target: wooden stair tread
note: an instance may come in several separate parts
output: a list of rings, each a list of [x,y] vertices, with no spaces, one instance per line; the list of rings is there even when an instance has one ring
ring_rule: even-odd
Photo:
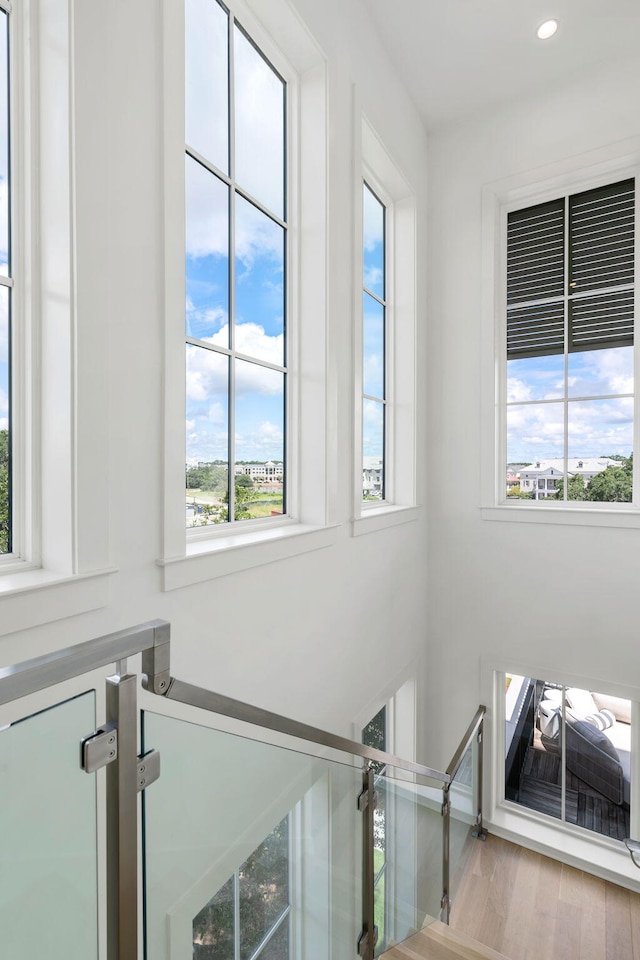
[[[380,960],[509,960],[505,956],[461,933],[452,929],[439,921],[436,921],[406,941],[391,948],[382,955]]]

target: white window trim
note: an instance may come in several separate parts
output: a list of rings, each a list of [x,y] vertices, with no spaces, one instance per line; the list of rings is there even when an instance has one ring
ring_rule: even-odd
[[[286,0],[275,0],[266,6],[258,0],[232,0],[231,8],[244,28],[287,82],[287,165],[289,181],[287,298],[289,304],[287,430],[287,515],[280,520],[213,525],[196,529],[188,536],[184,523],[185,402],[184,355],[184,20],[183,4],[165,0],[163,7],[164,62],[165,304],[165,490],[163,554],[158,563],[163,569],[163,590],[169,590],[323,547],[334,541],[336,526],[328,523],[328,418],[326,342],[327,289],[327,87],[326,62],[317,45]]]
[[[105,606],[108,601],[108,579],[113,570],[108,564],[108,522],[105,510],[95,510],[95,501],[108,502],[103,464],[104,439],[98,425],[106,422],[106,391],[96,390],[95,345],[94,329],[79,337],[76,319],[85,288],[78,284],[75,269],[76,244],[85,227],[95,233],[94,210],[81,212],[75,202],[75,155],[78,145],[77,132],[91,104],[82,101],[82,78],[77,71],[76,21],[71,3],[57,0],[25,0],[12,9],[11,64],[12,108],[11,166],[12,176],[12,217],[24,228],[13,233],[12,268],[16,280],[12,327],[13,525],[14,553],[0,560],[0,636]],[[96,330],[101,324],[100,305],[87,293]],[[83,437],[83,462],[77,458],[77,437]],[[80,495],[91,488],[91,499]],[[103,36],[96,35],[96,43],[104,44]],[[83,55],[93,56],[82,43]]]
[[[418,519],[420,512],[416,499],[416,205],[414,192],[361,109],[357,89],[354,95],[354,157],[353,180],[354,212],[354,259],[356,280],[354,284],[354,383],[355,409],[354,424],[353,513],[352,532],[355,537]],[[386,318],[386,379],[385,500],[381,502],[362,502],[362,274],[363,252],[362,221],[362,183],[364,179],[385,206],[386,220],[385,268]]]
[[[637,192],[640,185],[640,137],[622,143],[485,186],[482,199],[483,301],[481,359],[482,383],[481,418],[481,515],[483,520],[617,527],[640,527],[640,471],[634,470],[634,504],[602,503],[587,507],[583,502],[548,502],[542,507],[523,503],[507,503],[505,498],[506,452],[503,448],[503,439],[506,433],[505,283],[506,245],[506,217],[508,211],[634,176]],[[634,451],[640,448],[640,428],[638,406],[640,378],[640,345],[636,338],[634,364],[635,393]],[[640,300],[640,258],[636,254],[635,271],[636,316]],[[636,251],[640,250],[640,217],[636,216]],[[636,192],[636,209],[640,209],[640,196]]]
[[[631,700],[633,713],[631,755],[631,836],[637,836],[640,831],[640,688],[578,675],[561,670],[554,665],[535,663],[498,655],[482,657],[481,680],[484,701],[489,707],[485,724],[485,782],[484,807],[487,812],[485,822],[491,833],[594,874],[602,878],[640,892],[638,873],[622,843],[583,828],[559,821],[504,799],[505,755],[505,709],[504,680],[506,672],[553,681],[566,686],[573,686]]]

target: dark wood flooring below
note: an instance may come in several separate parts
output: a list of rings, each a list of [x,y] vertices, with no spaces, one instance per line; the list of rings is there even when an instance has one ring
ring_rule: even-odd
[[[630,836],[630,821],[628,808],[613,803],[571,773],[567,771],[565,810],[565,821],[621,841]],[[561,757],[544,749],[535,746],[528,748],[520,780],[517,802],[529,808],[548,815],[561,818]]]

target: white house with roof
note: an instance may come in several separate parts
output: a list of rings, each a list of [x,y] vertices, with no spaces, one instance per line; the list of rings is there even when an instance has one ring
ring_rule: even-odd
[[[537,499],[552,497],[556,492],[559,480],[563,480],[565,475],[564,468],[565,462],[563,458],[536,461],[520,470],[520,488],[522,492],[534,493]],[[603,472],[608,466],[620,466],[620,461],[605,457],[599,458],[571,458],[567,459],[568,474],[569,478],[579,475],[583,477],[586,486],[596,474]]]

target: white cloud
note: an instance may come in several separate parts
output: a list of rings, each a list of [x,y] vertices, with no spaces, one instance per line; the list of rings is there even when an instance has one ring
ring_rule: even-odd
[[[8,394],[4,389],[0,387],[0,414],[5,418],[8,414],[9,409],[8,398]]]
[[[255,458],[259,460],[266,459],[283,459],[283,436],[282,427],[274,424],[269,421],[264,421],[252,430],[243,432],[239,431],[235,434],[236,447],[236,455],[238,459],[244,459]]]
[[[187,296],[185,305],[188,328],[196,331],[195,335],[197,336],[199,331],[208,330],[220,330],[225,323],[228,329],[228,316],[227,311],[218,307],[214,308],[202,309],[196,308],[191,299]]]
[[[240,31],[236,30],[234,41],[236,114],[235,119],[236,145],[236,174],[239,184],[275,213],[281,216],[283,203],[284,115],[283,85],[281,81]]]
[[[186,159],[186,251],[188,257],[198,258],[212,255],[228,257],[228,189],[224,183],[191,158]]]
[[[0,430],[3,430],[8,429],[8,418],[4,417],[0,417]]]
[[[618,454],[629,455],[633,445],[633,401],[630,397],[620,399],[570,402],[568,409],[568,456],[573,457],[585,457]],[[507,460],[511,462],[549,457],[560,457],[564,455],[564,403],[550,403],[508,408]]]
[[[185,6],[186,74],[186,139],[188,144],[219,167],[226,167],[227,149],[227,51],[228,17],[219,5],[208,0],[188,0]]]
[[[195,347],[187,350],[186,386],[188,399],[198,404],[219,397],[226,398],[228,391],[227,375],[228,363],[226,356],[210,350]],[[236,347],[238,352],[277,364],[282,364],[283,346],[283,334],[269,337],[258,324],[247,323],[236,326]],[[271,396],[281,395],[283,388],[283,375],[258,364],[238,360],[236,368],[236,391],[237,395],[256,394]],[[228,324],[213,336],[206,338],[206,342],[226,347],[228,343]]]
[[[378,267],[367,266],[364,271],[363,282],[365,287],[375,292],[378,285],[381,285],[384,279],[384,271]]]
[[[531,386],[523,380],[515,377],[507,377],[507,402],[524,402],[532,399],[532,395]]]

